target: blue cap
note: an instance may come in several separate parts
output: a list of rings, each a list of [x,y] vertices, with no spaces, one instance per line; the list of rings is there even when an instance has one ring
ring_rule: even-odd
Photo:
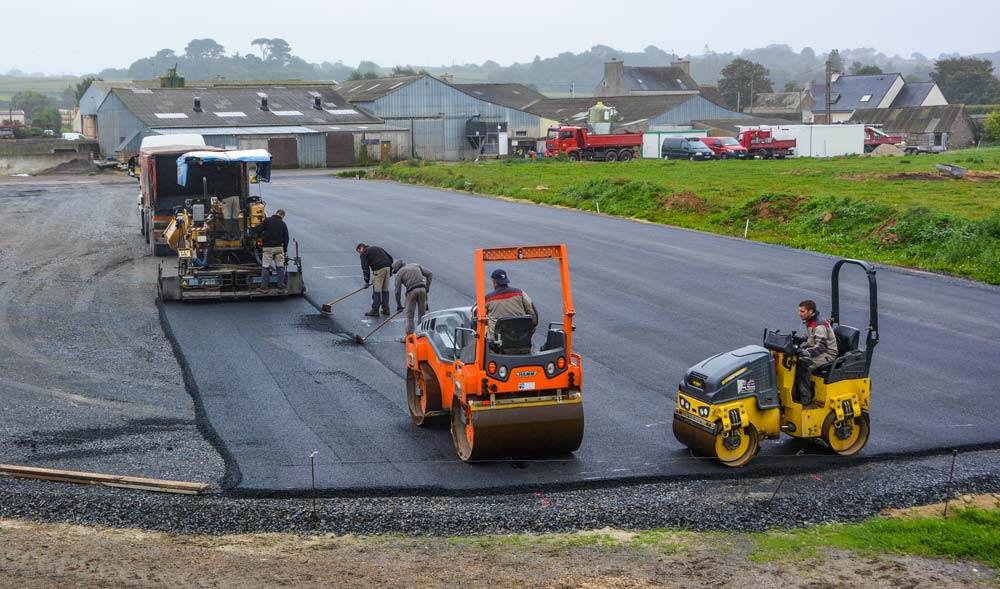
[[[499,284],[504,285],[509,284],[507,273],[502,269],[497,269],[492,272],[491,277],[494,280]]]

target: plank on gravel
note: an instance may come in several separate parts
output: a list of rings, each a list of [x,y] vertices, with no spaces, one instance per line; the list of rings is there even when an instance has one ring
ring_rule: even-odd
[[[162,492],[186,494],[200,494],[208,490],[209,484],[147,478],[84,472],[0,464],[0,474],[10,476],[82,484],[92,484],[117,487]]]

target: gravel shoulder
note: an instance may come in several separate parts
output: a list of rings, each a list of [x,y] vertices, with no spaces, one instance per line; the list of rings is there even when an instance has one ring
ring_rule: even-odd
[[[22,465],[204,482],[217,486],[224,473],[223,460],[198,432],[192,400],[185,387],[180,367],[163,332],[155,302],[156,260],[146,255],[145,243],[137,231],[135,204],[137,188],[133,180],[113,176],[82,179],[9,179],[0,181],[0,454],[4,462]]]

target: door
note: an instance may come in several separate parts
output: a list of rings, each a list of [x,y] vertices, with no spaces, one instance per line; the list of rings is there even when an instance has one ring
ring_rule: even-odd
[[[387,161],[391,160],[392,148],[391,141],[381,141],[381,152],[380,161]]]
[[[416,156],[429,160],[443,160],[445,155],[444,128],[444,119],[415,119],[412,121],[413,127],[412,135],[413,149]]]
[[[272,168],[293,168],[298,166],[298,152],[297,139],[294,137],[273,137],[268,139],[268,149],[272,156]]]
[[[356,164],[356,159],[354,144],[354,138],[352,133],[341,132],[339,133],[326,133],[326,167],[348,166]]]

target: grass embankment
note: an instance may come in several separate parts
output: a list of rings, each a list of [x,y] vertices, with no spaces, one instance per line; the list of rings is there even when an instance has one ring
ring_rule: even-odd
[[[555,160],[518,160],[450,165],[411,160],[369,172],[369,176],[588,210],[740,237],[749,218],[749,238],[837,255],[958,274],[1000,285],[1000,148],[985,148],[938,155],[875,158],[863,157],[761,161],[696,162],[647,160],[624,163],[584,163]],[[952,179],[936,172],[934,163],[954,163],[971,169],[965,179]]]

